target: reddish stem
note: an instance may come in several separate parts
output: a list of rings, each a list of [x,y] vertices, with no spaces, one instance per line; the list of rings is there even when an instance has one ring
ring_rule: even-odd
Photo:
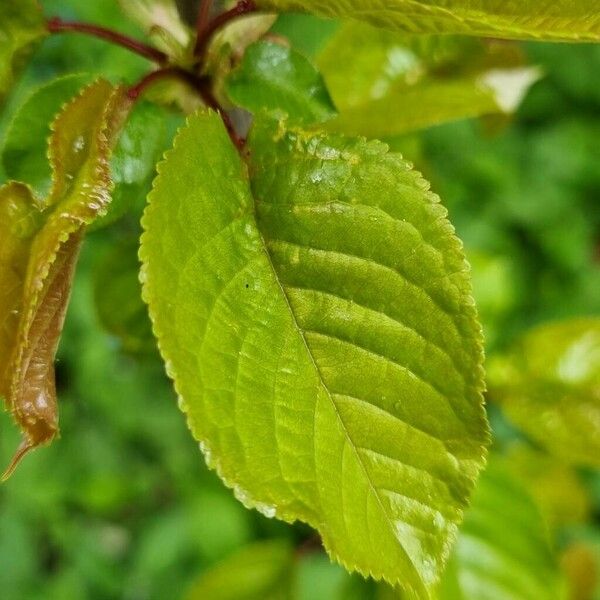
[[[47,22],[47,27],[50,33],[54,34],[68,32],[77,32],[93,36],[123,47],[145,58],[162,65],[168,63],[168,55],[157,49],[119,33],[106,28],[86,23],[62,21],[59,17],[54,17]]]
[[[200,95],[206,105],[219,113],[233,142],[241,152],[246,142],[238,136],[231,120],[212,93],[210,79],[196,76],[191,72],[176,66],[163,66],[168,64],[168,56],[160,50],[106,28],[86,23],[62,21],[58,16],[47,21],[47,27],[50,33],[77,32],[93,36],[123,47],[159,64],[163,67],[146,75],[136,84],[129,89],[128,97],[135,102],[152,84],[164,78],[175,77],[187,83]],[[238,17],[256,11],[256,6],[253,0],[239,0],[236,6],[210,21],[209,18],[213,0],[202,0],[197,21],[198,35],[195,50],[197,56],[202,59],[213,35],[230,21]]]
[[[145,91],[150,86],[156,82],[166,78],[176,78],[182,80],[196,91],[207,106],[219,113],[228,132],[232,141],[239,150],[243,149],[245,142],[237,134],[229,116],[214,96],[210,88],[210,79],[205,77],[201,78],[179,67],[166,67],[161,69],[154,71],[145,76],[135,85],[130,88],[128,92],[128,96],[132,101],[136,101]]]
[[[231,21],[239,17],[256,11],[257,8],[253,0],[239,0],[237,4],[231,9],[219,15],[209,22],[200,30],[199,29],[194,51],[194,55],[201,58],[204,56],[209,43],[216,32],[218,31]]]
[[[200,37],[208,25],[211,11],[212,10],[213,0],[201,0],[200,6],[199,10],[196,24],[196,28],[197,36]]]

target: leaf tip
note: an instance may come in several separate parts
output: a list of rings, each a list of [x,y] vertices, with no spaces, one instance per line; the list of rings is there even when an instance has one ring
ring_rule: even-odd
[[[9,464],[0,478],[0,483],[5,483],[9,479],[16,469],[19,464],[26,454],[36,447],[36,444],[26,437],[25,436],[17,448]]]

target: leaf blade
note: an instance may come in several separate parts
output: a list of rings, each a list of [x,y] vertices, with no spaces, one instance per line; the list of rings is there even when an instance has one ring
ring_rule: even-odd
[[[508,0],[495,0],[491,2],[484,0],[388,0],[383,4],[375,1],[351,0],[343,3],[338,0],[326,3],[309,0],[260,0],[256,3],[263,9],[287,12],[310,12],[325,17],[335,17],[352,18],[365,21],[377,26],[409,33],[460,34],[515,39],[522,39],[566,41],[598,41],[600,37],[600,18],[594,0],[570,0],[558,3],[553,0],[531,1],[515,3]]]
[[[273,42],[257,42],[248,47],[239,67],[230,74],[226,82],[226,92],[234,103],[256,113],[264,110],[277,115],[284,112],[292,122],[300,124],[311,124],[325,121],[335,116],[335,110],[321,76],[308,60],[292,49]]]
[[[350,347],[332,331],[316,331],[310,321],[320,312],[328,314],[322,302],[339,299],[313,289],[308,300],[282,276],[283,263],[276,246],[264,189],[274,177],[283,184],[280,196],[293,199],[281,212],[300,215],[309,204],[326,213],[319,200],[339,191],[327,189],[328,181],[341,186],[345,181],[334,170],[353,169],[352,148],[365,162],[363,193],[385,171],[395,184],[398,176],[417,206],[432,218],[430,233],[448,241],[454,238],[434,197],[426,194],[424,183],[396,156],[387,157],[383,145],[298,133],[298,139],[280,138],[270,126],[256,130],[250,142],[252,196],[245,170],[216,115],[197,115],[191,118],[162,165],[143,220],[142,256],[144,291],[168,373],[174,379],[188,423],[213,468],[244,504],[288,521],[300,519],[319,529],[330,555],[352,570],[401,584],[425,599],[448,553],[455,528],[481,465],[488,434],[481,404],[481,358],[479,332],[469,305],[463,255],[453,241],[449,261],[458,268],[454,284],[441,282],[431,294],[456,306],[466,339],[463,355],[452,357],[466,366],[467,397],[451,407],[432,386],[412,372],[407,354],[390,359],[377,355],[373,317],[382,320],[398,354],[411,329],[398,326],[356,300],[350,316],[356,327],[366,314],[371,320],[363,328],[371,348]],[[335,365],[335,355],[361,366],[380,385],[379,398],[356,399],[367,391],[356,372]],[[311,160],[318,164],[327,154],[332,166],[318,192],[309,193]],[[444,373],[451,379],[461,378],[439,348],[435,360],[447,361]],[[419,402],[438,407],[445,417],[429,419]],[[184,182],[176,173],[195,164],[195,174]],[[346,379],[351,389],[336,388],[335,383]],[[452,424],[439,436],[442,419]],[[369,426],[378,432],[382,439],[373,441]],[[289,185],[306,200],[294,203],[294,192]],[[322,270],[318,279],[325,282],[331,274]],[[354,277],[357,290],[368,281]],[[281,222],[278,232],[295,230]],[[401,395],[408,386],[416,398]],[[393,198],[396,186],[385,188]],[[306,223],[296,223],[298,230],[307,229]],[[322,228],[312,226],[311,235]]]
[[[317,58],[317,64],[325,80],[340,114],[326,125],[330,130],[373,137],[389,137],[450,121],[493,114],[509,114],[515,111],[530,85],[539,77],[539,70],[526,65],[523,54],[516,45],[452,36],[414,36],[382,30],[361,23],[349,22],[342,25],[329,41]],[[353,53],[356,47],[362,48],[360,54]]]

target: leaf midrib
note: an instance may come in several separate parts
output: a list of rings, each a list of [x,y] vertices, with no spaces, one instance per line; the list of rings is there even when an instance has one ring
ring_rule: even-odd
[[[380,510],[389,528],[390,534],[396,541],[397,546],[406,559],[406,564],[411,566],[413,578],[413,588],[422,597],[429,598],[429,593],[420,577],[418,569],[405,549],[395,535],[393,524],[381,500],[379,492],[369,476],[365,465],[352,439],[330,391],[324,381],[323,376],[311,351],[303,331],[298,322],[285,288],[280,279],[269,252],[267,243],[259,226],[256,215],[254,194],[250,191],[254,223],[265,255],[274,278],[289,311],[293,325],[300,337],[319,380],[320,385],[327,395],[344,434],[346,442],[345,446],[349,446],[354,454],[357,462],[376,500]],[[368,515],[364,518],[368,523]],[[317,400],[315,400],[315,411],[317,404]],[[398,581],[390,582],[395,585]],[[316,488],[320,493],[318,484]]]

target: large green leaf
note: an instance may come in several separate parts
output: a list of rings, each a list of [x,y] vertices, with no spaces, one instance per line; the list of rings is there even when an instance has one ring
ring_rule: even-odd
[[[336,112],[321,76],[314,66],[301,54],[288,47],[272,42],[258,42],[248,47],[240,65],[229,77],[226,84],[226,90],[229,97],[234,103],[256,113],[264,110],[279,116],[286,114],[290,121],[300,124],[318,123],[332,118]]]
[[[424,599],[439,576],[484,457],[488,434],[482,399],[481,341],[463,252],[443,209],[422,178],[381,143],[284,129],[283,124],[257,124],[249,142],[250,178],[216,114],[201,113],[191,117],[160,169],[143,222],[142,248],[144,292],[167,369],[181,398],[180,403],[209,463],[247,506],[288,521],[301,519],[318,529],[331,556],[352,570],[400,584]]]
[[[538,78],[538,70],[526,67],[521,51],[516,46],[502,42],[484,42],[471,38],[448,36],[417,36],[383,30],[363,24],[353,22],[342,25],[317,58],[317,63],[341,115],[327,126],[338,131],[375,137],[392,136],[448,121],[496,113],[505,114],[515,110],[530,84]]]
[[[34,43],[44,36],[46,32],[43,16],[36,0],[3,0],[0,4],[0,104],[13,84],[15,78],[19,73],[31,53]]]
[[[38,200],[24,184],[11,182],[0,189],[0,319],[0,394],[23,431],[24,439],[6,475],[29,449],[52,440],[58,428],[53,362],[67,305],[72,276],[85,226],[105,209],[110,199],[109,154],[115,130],[122,120],[127,103],[124,91],[102,80],[87,88],[63,109],[53,124],[49,147],[49,156],[54,174],[52,188],[46,200]]]
[[[517,2],[513,0],[385,0],[330,0],[326,2],[322,0],[257,0],[258,7],[266,10],[311,12],[324,17],[349,17],[368,22],[378,26],[410,33],[449,33],[515,39],[534,39],[578,41],[600,41],[600,13],[596,0],[525,0]]]
[[[467,514],[446,573],[443,578],[439,596],[441,600],[560,600],[565,598],[563,584],[550,544],[545,524],[537,506],[522,485],[512,476],[501,462],[492,461],[480,480],[473,497],[472,505]]]
[[[504,364],[496,362],[491,383],[491,394],[494,399],[500,401],[509,418],[537,442],[555,455],[573,463],[600,467],[600,318],[583,318],[540,326],[529,333],[515,348]]]

